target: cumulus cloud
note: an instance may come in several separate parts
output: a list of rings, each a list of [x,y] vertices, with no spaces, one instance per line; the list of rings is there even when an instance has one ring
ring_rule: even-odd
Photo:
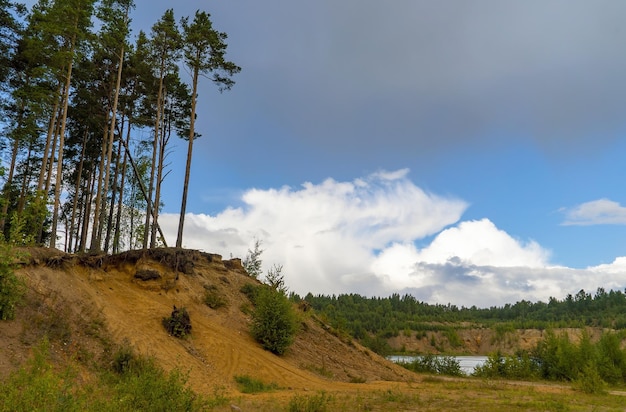
[[[434,234],[457,221],[467,207],[467,203],[457,199],[443,197],[428,193],[414,185],[407,177],[408,169],[391,172],[382,171],[350,182],[338,182],[330,178],[318,184],[306,183],[299,188],[284,187],[277,189],[250,189],[242,197],[244,207],[229,208],[215,216],[190,214],[186,218],[184,246],[222,254],[226,257],[231,255],[243,257],[255,238],[262,240],[265,251],[263,258],[268,266],[274,263],[283,264],[287,282],[294,291],[305,293],[309,291],[323,293],[358,292],[371,294],[379,288],[381,281],[369,267],[377,251],[383,250],[394,242],[408,242]],[[161,218],[161,225],[167,237],[173,238],[176,229],[177,215],[165,214]]]
[[[250,189],[242,195],[243,207],[229,208],[214,216],[195,214],[187,214],[184,246],[221,254],[226,257],[243,257],[256,238],[263,241],[265,271],[274,263],[284,265],[285,280],[290,289],[298,293],[358,293],[370,296],[384,296],[394,293],[409,293],[426,302],[482,307],[516,302],[523,299],[547,301],[551,296],[559,298],[582,289],[591,292],[600,287],[607,289],[621,289],[625,286],[626,256],[611,263],[582,269],[575,269],[553,265],[549,261],[550,251],[532,240],[517,239],[499,228],[489,219],[459,221],[468,204],[461,200],[425,192],[410,181],[406,170],[384,171],[346,182],[329,179],[317,184],[308,182],[298,188]],[[161,224],[167,237],[174,238],[178,215],[163,214]],[[416,244],[426,242],[433,235],[433,239],[420,248]]]
[[[608,199],[600,199],[581,204],[571,208],[561,209],[565,216],[565,220],[562,225],[587,225],[610,224],[626,224],[626,208],[615,202]]]

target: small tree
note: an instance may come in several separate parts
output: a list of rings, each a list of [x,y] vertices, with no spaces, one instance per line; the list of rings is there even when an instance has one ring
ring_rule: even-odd
[[[255,309],[252,315],[252,326],[251,331],[255,340],[262,344],[263,348],[272,352],[278,355],[282,355],[293,342],[298,329],[297,317],[291,303],[285,294],[266,285],[259,288],[255,301]]]
[[[9,320],[15,318],[15,309],[24,294],[24,284],[15,274],[13,270],[14,263],[13,262],[14,257],[10,246],[0,239],[0,320]]]
[[[266,275],[265,279],[265,283],[273,289],[285,295],[287,295],[288,288],[285,286],[284,277],[282,273],[283,266],[281,265],[274,264],[273,268],[270,269]]]
[[[263,253],[263,249],[261,249],[261,242],[259,239],[255,239],[254,250],[248,249],[248,253],[242,263],[242,264],[248,275],[256,279],[261,275],[262,271],[262,261],[259,256]]]

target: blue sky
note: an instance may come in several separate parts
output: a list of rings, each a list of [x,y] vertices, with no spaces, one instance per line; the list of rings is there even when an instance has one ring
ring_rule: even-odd
[[[624,47],[626,3],[617,0],[439,1],[396,0],[392,2],[361,0],[294,2],[285,0],[251,1],[184,1],[176,2],[137,0],[133,18],[134,35],[149,28],[171,6],[179,19],[201,9],[211,13],[215,27],[228,33],[228,57],[243,68],[232,90],[221,94],[207,81],[200,86],[197,130],[202,134],[194,149],[184,246],[241,258],[257,237],[263,241],[265,265],[283,264],[287,285],[298,293],[359,293],[370,295],[411,292],[422,301],[484,306],[526,299],[536,301],[600,287],[624,290],[626,281],[626,217],[626,161],[626,52]],[[170,243],[174,243],[184,166],[185,146],[181,141],[172,155],[172,172],[165,182],[165,207],[161,222]]]

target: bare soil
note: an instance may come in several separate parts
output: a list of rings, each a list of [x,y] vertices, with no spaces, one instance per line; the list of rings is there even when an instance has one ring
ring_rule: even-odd
[[[260,283],[246,274],[239,259],[224,260],[218,255],[171,248],[142,251],[132,251],[112,256],[94,254],[72,255],[44,248],[21,250],[20,267],[17,272],[26,282],[28,289],[26,304],[19,308],[16,320],[0,323],[0,375],[4,376],[17,368],[30,356],[32,349],[45,335],[50,339],[53,359],[60,363],[71,358],[88,362],[106,358],[107,353],[120,345],[128,344],[138,353],[154,357],[165,370],[178,368],[189,373],[189,383],[195,391],[210,394],[217,390],[227,394],[237,392],[234,376],[245,375],[289,389],[309,391],[347,389],[362,389],[365,382],[378,387],[378,382],[409,382],[417,380],[417,376],[368,350],[349,338],[335,333],[309,311],[299,309],[301,326],[295,342],[282,357],[263,350],[249,334],[251,302],[240,290],[246,284]],[[170,315],[174,306],[188,309],[192,327],[191,336],[181,339],[168,335],[161,320]],[[213,310],[202,301],[207,288],[218,291],[226,302],[225,306]],[[84,379],[91,379],[86,367]]]

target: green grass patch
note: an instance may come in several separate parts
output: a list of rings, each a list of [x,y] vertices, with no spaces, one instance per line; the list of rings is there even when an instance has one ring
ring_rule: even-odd
[[[228,303],[225,297],[220,292],[216,286],[212,285],[210,286],[205,286],[205,292],[203,297],[203,301],[206,305],[212,309],[217,309],[226,306]]]
[[[299,395],[294,396],[290,401],[287,408],[287,411],[292,412],[324,412],[334,410],[330,404],[334,398],[324,392],[317,393],[319,394],[309,396]]]
[[[267,384],[258,379],[252,377],[248,375],[238,375],[233,378],[238,385],[239,389],[242,393],[246,393],[250,394],[254,393],[269,392],[280,388],[276,383],[271,383]]]

